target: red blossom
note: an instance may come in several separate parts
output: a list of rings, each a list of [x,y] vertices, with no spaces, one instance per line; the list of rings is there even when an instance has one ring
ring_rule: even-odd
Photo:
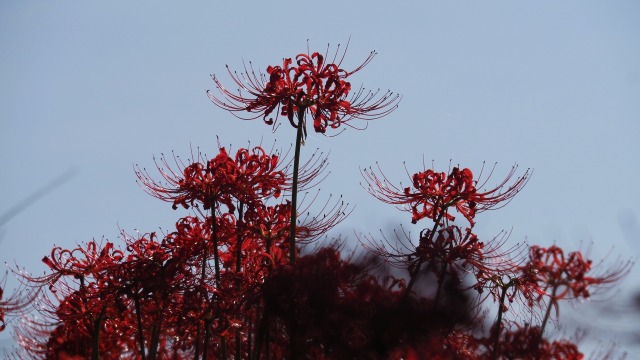
[[[591,274],[592,266],[592,261],[585,258],[581,252],[575,251],[565,255],[564,251],[558,246],[553,246],[546,248],[538,246],[530,246],[529,261],[522,270],[531,273],[534,278],[545,291],[552,296],[553,300],[566,299],[589,298],[591,288],[614,283],[618,281],[628,272],[629,264],[624,264],[620,267],[602,274]]]
[[[591,260],[585,258],[581,252],[575,251],[566,255],[560,247],[554,246],[547,248],[536,246],[530,246],[528,263],[520,267],[521,272],[535,282],[544,292],[533,300],[540,304],[548,297],[547,309],[542,322],[542,330],[543,332],[550,317],[552,308],[555,308],[557,318],[559,311],[559,301],[590,297],[593,290],[608,286],[617,282],[630,271],[630,262],[620,262],[613,268],[603,272],[594,273]]]
[[[287,179],[284,173],[278,167],[279,156],[275,155],[269,155],[260,147],[256,147],[251,150],[241,148],[236,153],[235,158],[230,157],[224,147],[220,147],[218,156],[208,161],[199,153],[196,160],[187,165],[178,157],[174,156],[174,161],[179,169],[172,169],[165,157],[161,157],[162,166],[157,164],[158,169],[166,183],[154,180],[144,169],[136,168],[136,174],[144,189],[153,196],[162,200],[172,202],[175,210],[179,204],[185,208],[201,204],[205,210],[211,208],[215,204],[225,204],[232,213],[235,209],[232,198],[245,202],[256,201],[261,198],[273,196],[277,198],[285,187]]]
[[[305,114],[311,115],[316,133],[346,125],[353,119],[369,120],[383,116],[396,109],[400,96],[390,92],[352,91],[349,77],[370,63],[374,53],[352,72],[341,68],[345,52],[336,51],[331,61],[317,52],[283,60],[282,66],[268,66],[265,75],[245,66],[244,73],[229,72],[240,92],[230,92],[213,76],[221,95],[208,94],[215,105],[233,112],[247,112],[250,119],[262,117],[265,123],[277,126],[278,117],[286,117],[298,131],[294,159],[268,153],[262,148],[240,149],[231,157],[222,146],[212,160],[199,153],[186,162],[174,155],[172,166],[164,156],[155,163],[163,179],[154,181],[144,169],[136,168],[136,174],[146,192],[177,207],[196,208],[196,215],[178,219],[174,232],[130,236],[123,232],[123,250],[113,243],[90,241],[68,250],[57,246],[41,260],[50,268],[42,277],[20,272],[19,277],[29,291],[3,300],[4,282],[0,280],[0,331],[4,330],[5,316],[23,315],[28,303],[40,316],[26,317],[15,332],[26,352],[15,358],[75,360],[80,359],[270,359],[492,359],[584,359],[577,346],[569,340],[552,341],[542,336],[550,311],[560,299],[588,298],[595,288],[618,282],[629,270],[628,262],[603,273],[594,274],[591,260],[578,251],[566,255],[559,247],[504,247],[508,234],[504,231],[485,243],[473,232],[476,213],[503,207],[528,183],[530,171],[515,179],[516,165],[498,185],[487,184],[493,173],[475,178],[470,169],[455,167],[448,173],[428,169],[411,175],[411,186],[393,185],[382,172],[362,171],[370,193],[378,199],[412,213],[413,224],[427,217],[433,221],[413,242],[409,233],[363,245],[375,255],[358,262],[354,255],[343,259],[341,239],[308,252],[309,243],[323,237],[350,214],[352,207],[340,198],[331,197],[316,209],[317,192],[302,192],[321,182],[328,160],[318,151],[300,167],[299,149],[306,131]],[[541,327],[502,320],[507,310],[525,310],[534,316],[546,297],[550,299]],[[498,303],[497,319],[486,338],[480,305],[490,296]],[[467,228],[454,225],[453,209],[471,224]],[[417,278],[428,272],[421,281],[426,291],[411,291]],[[409,272],[407,277],[390,272],[387,263]],[[274,204],[284,194],[291,193],[293,199]],[[465,283],[465,274],[475,275],[476,283]],[[469,296],[472,289],[485,295]]]
[[[507,185],[514,175],[518,166],[513,167],[505,179],[493,188],[486,190],[481,190],[487,183],[493,171],[478,185],[480,180],[474,180],[472,171],[467,168],[461,170],[457,167],[453,168],[448,176],[445,172],[436,172],[431,169],[414,174],[411,178],[413,187],[397,187],[390,182],[378,166],[381,175],[379,176],[371,169],[361,171],[368,185],[367,191],[381,201],[390,204],[409,207],[401,209],[412,212],[412,223],[416,223],[423,218],[428,218],[438,222],[443,218],[451,221],[455,219],[449,212],[449,208],[454,208],[467,219],[472,226],[474,225],[474,218],[477,212],[501,208],[509,202],[526,184],[530,175],[528,170],[511,185]]]
[[[227,65],[228,73],[239,88],[238,93],[225,88],[216,76],[212,76],[221,95],[217,96],[208,90],[208,95],[216,106],[232,112],[248,112],[256,115],[248,115],[247,120],[262,117],[266,124],[275,126],[279,116],[286,117],[294,128],[301,125],[293,120],[300,113],[309,111],[313,119],[315,132],[325,133],[327,127],[337,128],[353,119],[371,120],[379,118],[396,109],[400,96],[389,91],[380,96],[379,91],[367,91],[363,87],[349,97],[352,89],[351,85],[347,80],[350,76],[362,69],[372,60],[376,53],[372,51],[362,64],[352,71],[347,71],[341,68],[346,51],[339,55],[339,47],[330,63],[325,60],[326,56],[316,52],[310,54],[297,54],[295,64],[291,58],[284,58],[282,66],[267,66],[266,74],[256,73],[251,65],[245,67],[243,73],[232,72]]]
[[[481,295],[486,289],[494,301],[498,301],[500,311],[504,313],[508,311],[509,307],[505,302],[506,299],[510,303],[517,302],[530,311],[534,311],[536,303],[535,299],[545,294],[543,290],[528,273],[524,273],[519,272],[517,264],[511,262],[512,266],[509,268],[506,264],[501,264],[499,268],[491,269],[487,271],[478,271],[475,276],[477,281],[472,287]]]

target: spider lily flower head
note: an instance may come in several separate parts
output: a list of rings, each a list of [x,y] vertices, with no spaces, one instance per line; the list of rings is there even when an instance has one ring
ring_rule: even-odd
[[[370,168],[361,171],[368,185],[367,191],[378,199],[386,203],[401,206],[401,210],[411,211],[412,215],[412,223],[417,223],[420,219],[428,218],[438,222],[444,219],[451,221],[456,220],[449,210],[453,208],[467,219],[472,227],[475,223],[474,218],[476,213],[487,210],[497,209],[506,205],[526,184],[530,176],[529,169],[511,184],[507,185],[515,174],[517,166],[513,166],[506,178],[493,188],[486,190],[477,190],[484,188],[493,173],[493,168],[485,180],[475,180],[472,171],[467,168],[454,167],[448,175],[444,172],[436,172],[431,169],[416,173],[411,178],[412,187],[394,186],[384,174],[378,164],[379,176]],[[482,172],[478,178],[482,179]]]
[[[46,256],[41,260],[52,270],[52,274],[36,278],[26,278],[33,283],[48,284],[52,289],[59,280],[64,277],[72,277],[75,279],[81,279],[89,276],[93,276],[119,264],[124,255],[122,251],[114,247],[114,244],[108,241],[103,245],[92,240],[71,250],[58,247],[54,247],[51,252],[50,256]]]
[[[230,76],[238,87],[238,92],[231,91],[224,87],[216,75],[212,76],[220,95],[214,95],[211,91],[207,92],[209,97],[216,106],[234,113],[248,112],[247,117],[241,114],[236,116],[243,119],[254,119],[262,117],[266,124],[275,126],[280,116],[287,118],[293,127],[305,126],[301,116],[308,111],[311,115],[315,132],[325,133],[327,128],[337,128],[353,119],[371,120],[382,117],[396,109],[400,98],[398,94],[388,91],[383,93],[379,90],[372,91],[361,88],[353,93],[349,77],[363,68],[372,60],[376,53],[372,51],[362,64],[350,72],[341,68],[348,46],[341,55],[338,47],[330,63],[325,55],[316,52],[309,54],[302,53],[295,56],[295,61],[291,58],[285,58],[280,66],[268,66],[265,74],[261,72],[256,73],[252,65],[244,66],[244,73],[233,72],[227,67]],[[294,120],[297,115],[299,122]]]
[[[419,242],[415,252],[415,256],[419,262],[424,262],[430,264],[437,277],[440,278],[445,275],[439,272],[442,265],[451,266],[459,266],[462,270],[469,265],[475,268],[483,268],[484,256],[483,251],[484,247],[484,243],[479,241],[478,237],[468,228],[463,232],[458,226],[452,225],[445,228],[438,229],[434,235],[429,229],[422,232]]]
[[[535,308],[540,308],[540,304],[534,300],[545,294],[544,290],[540,287],[528,273],[521,273],[516,266],[509,270],[498,270],[494,269],[487,271],[480,271],[475,274],[476,280],[476,284],[471,287],[477,291],[480,298],[485,298],[490,295],[494,301],[498,302],[503,296],[511,303],[516,302],[520,304],[521,308],[530,310],[533,316]],[[499,302],[500,310],[503,314],[509,310],[509,306],[505,303]],[[487,296],[481,294],[486,290],[488,290]]]
[[[275,155],[269,155],[260,147],[256,147],[251,150],[241,148],[236,153],[235,158],[230,157],[225,148],[220,146],[218,155],[209,161],[200,153],[196,159],[188,164],[182,161],[178,156],[174,156],[175,166],[172,167],[163,155],[160,165],[156,160],[156,165],[164,181],[157,181],[152,178],[145,169],[136,167],[135,171],[141,185],[146,192],[155,197],[165,201],[173,202],[173,208],[177,209],[178,205],[187,208],[201,204],[205,210],[213,208],[218,205],[225,204],[231,213],[236,210],[232,198],[249,203],[272,196],[277,198],[285,188],[287,179],[283,171],[278,168],[279,157]]]
[[[346,219],[353,212],[353,207],[344,201],[340,195],[336,200],[332,194],[323,204],[316,206],[316,200],[318,200],[319,191],[312,193],[307,192],[302,195],[301,205],[299,209],[295,236],[298,244],[306,245],[326,235],[328,231],[332,229]],[[263,243],[269,253],[275,250],[287,252],[288,245],[287,241],[290,234],[291,204],[288,200],[285,202],[274,206],[258,205],[248,209],[245,218],[247,229],[259,243]]]
[[[547,248],[537,246],[531,246],[528,261],[523,268],[523,272],[529,272],[533,280],[545,291],[545,295],[551,296],[551,300],[554,304],[561,299],[569,299],[588,298],[591,294],[591,289],[601,286],[609,285],[618,281],[628,273],[631,264],[627,262],[621,262],[614,268],[599,274],[594,274],[592,270],[592,260],[586,259],[584,255],[578,251],[571,252],[566,255],[560,247],[554,246]]]

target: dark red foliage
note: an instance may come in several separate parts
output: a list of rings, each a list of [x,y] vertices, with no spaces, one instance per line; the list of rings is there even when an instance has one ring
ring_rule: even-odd
[[[265,306],[263,316],[268,316],[271,321],[273,338],[284,333],[290,336],[279,340],[293,342],[291,358],[301,358],[306,354],[314,354],[320,359],[376,359],[390,358],[394,354],[440,337],[440,332],[466,325],[470,320],[470,302],[460,288],[448,287],[446,298],[459,298],[459,302],[452,302],[436,307],[429,299],[405,296],[402,283],[380,281],[368,272],[365,266],[346,262],[340,258],[339,250],[332,248],[324,248],[313,254],[301,257],[294,268],[284,267],[279,269],[265,282],[262,296]]]
[[[566,340],[552,341],[542,338],[542,333],[540,327],[514,324],[510,330],[503,333],[500,340],[500,346],[499,353],[501,357],[508,359],[527,359],[534,360],[538,359],[561,360],[579,360],[584,359],[584,355],[580,352],[575,344]]]

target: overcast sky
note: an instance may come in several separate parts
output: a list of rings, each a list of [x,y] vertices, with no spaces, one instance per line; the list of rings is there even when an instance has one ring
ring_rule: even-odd
[[[355,232],[373,233],[400,224],[411,227],[409,215],[377,202],[361,188],[359,168],[379,164],[391,179],[407,182],[403,161],[412,173],[433,161],[437,170],[447,171],[450,162],[479,171],[483,161],[497,163],[496,181],[514,165],[535,170],[531,181],[506,209],[478,215],[476,230],[481,238],[489,239],[503,229],[512,230],[511,241],[545,245],[558,244],[569,250],[592,246],[591,258],[636,258],[640,253],[640,162],[640,3],[633,1],[544,1],[526,2],[482,1],[409,1],[394,3],[378,1],[266,2],[165,1],[51,2],[3,0],[0,4],[0,212],[0,260],[19,265],[37,273],[45,270],[40,260],[55,245],[67,247],[94,238],[116,240],[120,231],[171,229],[178,217],[186,214],[145,194],[137,185],[132,164],[153,169],[153,156],[173,151],[186,157],[195,147],[211,154],[216,153],[216,135],[223,145],[271,144],[276,139],[284,148],[293,141],[295,133],[286,122],[274,133],[261,120],[241,121],[211,104],[204,91],[215,88],[209,74],[216,74],[232,88],[224,66],[242,70],[243,59],[262,69],[305,51],[323,51],[351,41],[343,67],[350,70],[361,63],[372,49],[379,52],[371,64],[352,78],[352,85],[388,89],[404,95],[399,109],[387,117],[369,122],[366,131],[349,129],[334,138],[311,133],[302,156],[318,147],[330,153],[330,176],[321,187],[324,194],[341,194],[357,208],[338,230],[353,240]],[[615,301],[639,287],[640,272],[636,267]],[[616,330],[629,331],[623,324]]]

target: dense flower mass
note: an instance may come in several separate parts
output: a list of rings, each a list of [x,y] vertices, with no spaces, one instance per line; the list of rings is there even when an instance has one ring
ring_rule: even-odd
[[[580,352],[575,344],[567,340],[555,341],[551,342],[541,337],[542,333],[540,328],[536,326],[521,326],[518,324],[512,324],[512,328],[508,329],[501,337],[501,342],[502,346],[500,352],[506,359],[547,359],[580,360],[584,359],[584,355]]]
[[[395,110],[399,97],[392,93],[352,91],[348,78],[371,62],[374,52],[352,72],[340,68],[345,54],[337,51],[330,62],[318,52],[284,60],[282,66],[269,66],[264,75],[246,67],[244,74],[230,73],[241,92],[230,92],[214,77],[221,96],[209,95],[216,105],[234,112],[246,112],[274,126],[281,115],[297,128],[294,159],[257,147],[237,150],[234,155],[219,145],[213,159],[199,153],[186,162],[176,155],[156,161],[160,179],[135,166],[139,184],[147,193],[178,208],[190,209],[189,214],[177,220],[173,229],[131,235],[123,231],[119,242],[91,240],[70,248],[55,246],[42,260],[49,270],[38,276],[20,270],[16,272],[25,289],[3,300],[4,281],[0,281],[0,332],[16,316],[23,316],[15,331],[21,350],[7,356],[13,359],[80,360],[140,359],[144,360],[271,359],[491,360],[528,359],[583,360],[575,340],[557,339],[544,333],[553,308],[557,312],[562,300],[583,299],[616,282],[629,272],[629,262],[600,273],[580,251],[566,254],[559,246],[545,247],[507,244],[510,232],[503,231],[483,242],[475,229],[476,213],[503,207],[525,186],[531,175],[528,170],[515,180],[516,166],[496,185],[488,184],[493,172],[475,177],[470,168],[454,167],[447,173],[429,169],[412,174],[410,186],[394,186],[381,171],[362,170],[371,195],[411,213],[413,232],[404,227],[379,241],[370,235],[359,238],[367,253],[346,252],[342,238],[330,238],[329,232],[354,210],[342,196],[332,196],[318,205],[320,190],[308,191],[323,180],[328,158],[318,150],[300,165],[300,149],[305,131],[305,114],[310,114],[317,132],[339,127],[353,119],[374,119]],[[462,215],[469,224],[463,227],[455,223],[454,212]]]
[[[351,84],[346,79],[366,66],[375,57],[375,52],[371,52],[364,62],[354,70],[348,72],[340,67],[346,53],[346,49],[339,58],[337,50],[331,62],[327,62],[326,56],[316,52],[309,54],[298,54],[295,59],[284,58],[282,66],[268,66],[265,74],[256,72],[251,66],[239,74],[228,70],[231,77],[239,88],[239,92],[231,91],[225,88],[216,76],[212,76],[220,94],[216,95],[209,90],[208,94],[213,103],[225,110],[252,113],[247,117],[251,119],[262,117],[266,124],[274,125],[279,116],[286,117],[294,128],[304,125],[303,114],[308,111],[312,117],[315,132],[324,133],[328,127],[335,129],[353,119],[371,120],[384,116],[396,109],[400,96],[388,91],[381,95],[376,91],[370,91],[360,88],[353,95]]]

